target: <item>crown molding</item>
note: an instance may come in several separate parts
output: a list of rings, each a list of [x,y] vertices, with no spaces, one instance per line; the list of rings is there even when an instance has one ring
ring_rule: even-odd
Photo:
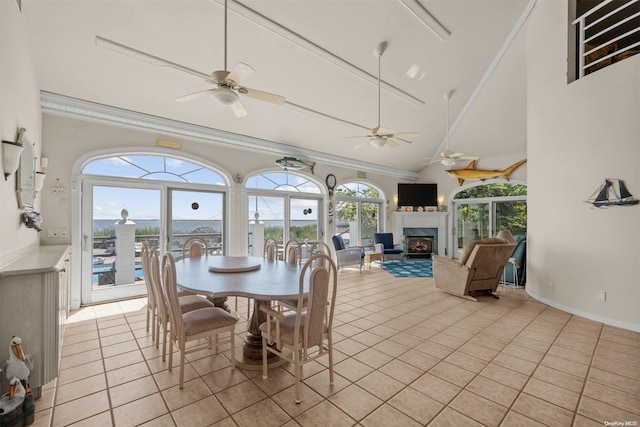
[[[318,162],[322,164],[384,175],[416,182],[418,174],[414,172],[361,161],[326,153],[229,132],[119,108],[47,92],[41,90],[41,108],[43,113],[91,121],[165,135],[255,152],[292,156],[305,160]]]

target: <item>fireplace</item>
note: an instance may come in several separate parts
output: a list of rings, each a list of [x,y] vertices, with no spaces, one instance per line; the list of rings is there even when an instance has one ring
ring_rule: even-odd
[[[428,238],[432,239],[431,248],[431,255],[447,256],[447,216],[448,212],[399,212],[393,212],[395,221],[395,229],[394,238],[399,239],[394,242],[398,244],[403,243],[407,249],[406,236]]]
[[[406,254],[407,257],[420,258],[431,258],[433,253],[434,243],[434,237],[418,236],[406,236],[405,240]]]

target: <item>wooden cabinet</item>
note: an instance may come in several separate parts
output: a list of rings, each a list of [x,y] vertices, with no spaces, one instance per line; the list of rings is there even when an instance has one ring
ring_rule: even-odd
[[[38,247],[6,266],[0,269],[0,364],[7,360],[9,353],[9,342],[14,335],[22,338],[24,351],[32,356],[34,366],[29,379],[35,395],[39,397],[42,386],[57,377],[65,323],[69,313],[70,300],[69,283],[70,273],[70,248],[66,245],[51,245]],[[6,380],[2,379],[3,392],[7,386]]]

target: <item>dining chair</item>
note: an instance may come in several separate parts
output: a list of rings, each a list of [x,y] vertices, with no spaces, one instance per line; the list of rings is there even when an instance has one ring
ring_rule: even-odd
[[[184,243],[182,247],[182,258],[194,258],[203,256],[208,254],[208,246],[206,241],[203,237],[195,236],[187,239]]]
[[[152,341],[156,339],[157,309],[156,297],[154,288],[151,283],[150,260],[150,254],[148,245],[144,242],[141,252],[141,259],[143,274],[147,291],[146,320],[146,330],[148,333],[151,325],[151,331]]]
[[[179,259],[188,258],[200,258],[203,256],[208,256],[209,252],[208,245],[205,239],[199,236],[194,236],[187,239],[184,243],[182,247],[182,253]],[[227,300],[227,297],[222,297],[220,298],[211,298],[210,300],[215,304],[224,305]],[[238,306],[238,298],[236,295],[235,300],[235,309],[237,312]]]
[[[332,258],[330,247],[326,243],[322,242],[315,242],[311,247],[309,251],[309,258],[315,257],[313,255],[324,254],[330,258]],[[279,311],[283,312],[284,311],[290,310],[294,311],[297,306],[297,299],[281,299],[276,302]],[[319,257],[314,258],[314,263],[311,267],[324,266],[326,258]],[[303,300],[303,306],[306,307],[308,298],[305,296]]]
[[[273,238],[268,238],[264,240],[263,257],[269,261],[273,261],[277,260],[278,250],[277,245],[277,241]]]
[[[229,355],[231,370],[235,370],[235,326],[239,319],[235,312],[230,313],[218,307],[208,307],[182,313],[176,280],[175,263],[172,255],[168,253],[163,256],[163,273],[162,277],[164,288],[166,292],[168,309],[171,319],[168,371],[172,372],[173,358],[173,344],[177,346],[180,352],[179,388],[182,389],[184,384],[184,369],[185,355],[206,348],[211,348],[215,343],[215,353],[218,354],[220,342],[217,335],[224,333],[229,333],[229,339],[224,341],[230,343]],[[187,349],[186,344],[192,341],[200,341],[204,339],[204,343],[191,346]]]
[[[159,348],[160,338],[160,332],[162,329],[162,361],[166,361],[166,346],[168,333],[171,327],[170,322],[170,315],[168,311],[168,305],[166,292],[163,285],[160,272],[160,262],[158,254],[156,250],[150,250],[150,263],[149,261],[151,283],[154,288],[156,299],[157,314],[156,333],[155,339],[156,343],[156,348]],[[203,296],[192,294],[178,296],[181,312],[185,313],[202,308],[212,307],[215,305]]]
[[[328,354],[329,359],[329,367],[330,385],[334,384],[333,365],[332,328],[337,289],[337,268],[332,258],[324,254],[318,254],[311,257],[302,268],[299,278],[299,286],[298,303],[295,311],[283,313],[267,306],[259,307],[267,316],[266,322],[262,323],[259,328],[262,336],[263,378],[267,380],[267,352],[273,353],[294,364],[295,388],[295,402],[300,403],[301,366]],[[308,296],[308,303],[305,309],[303,304],[304,296]]]
[[[285,244],[283,258],[284,256],[284,261],[292,265],[302,265],[302,246],[299,241],[295,240],[296,239],[291,239]]]

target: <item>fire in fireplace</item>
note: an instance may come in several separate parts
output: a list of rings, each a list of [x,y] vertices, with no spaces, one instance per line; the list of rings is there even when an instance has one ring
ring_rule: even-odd
[[[417,257],[430,258],[433,253],[434,237],[422,236],[407,236],[405,244],[407,249],[407,257]]]

